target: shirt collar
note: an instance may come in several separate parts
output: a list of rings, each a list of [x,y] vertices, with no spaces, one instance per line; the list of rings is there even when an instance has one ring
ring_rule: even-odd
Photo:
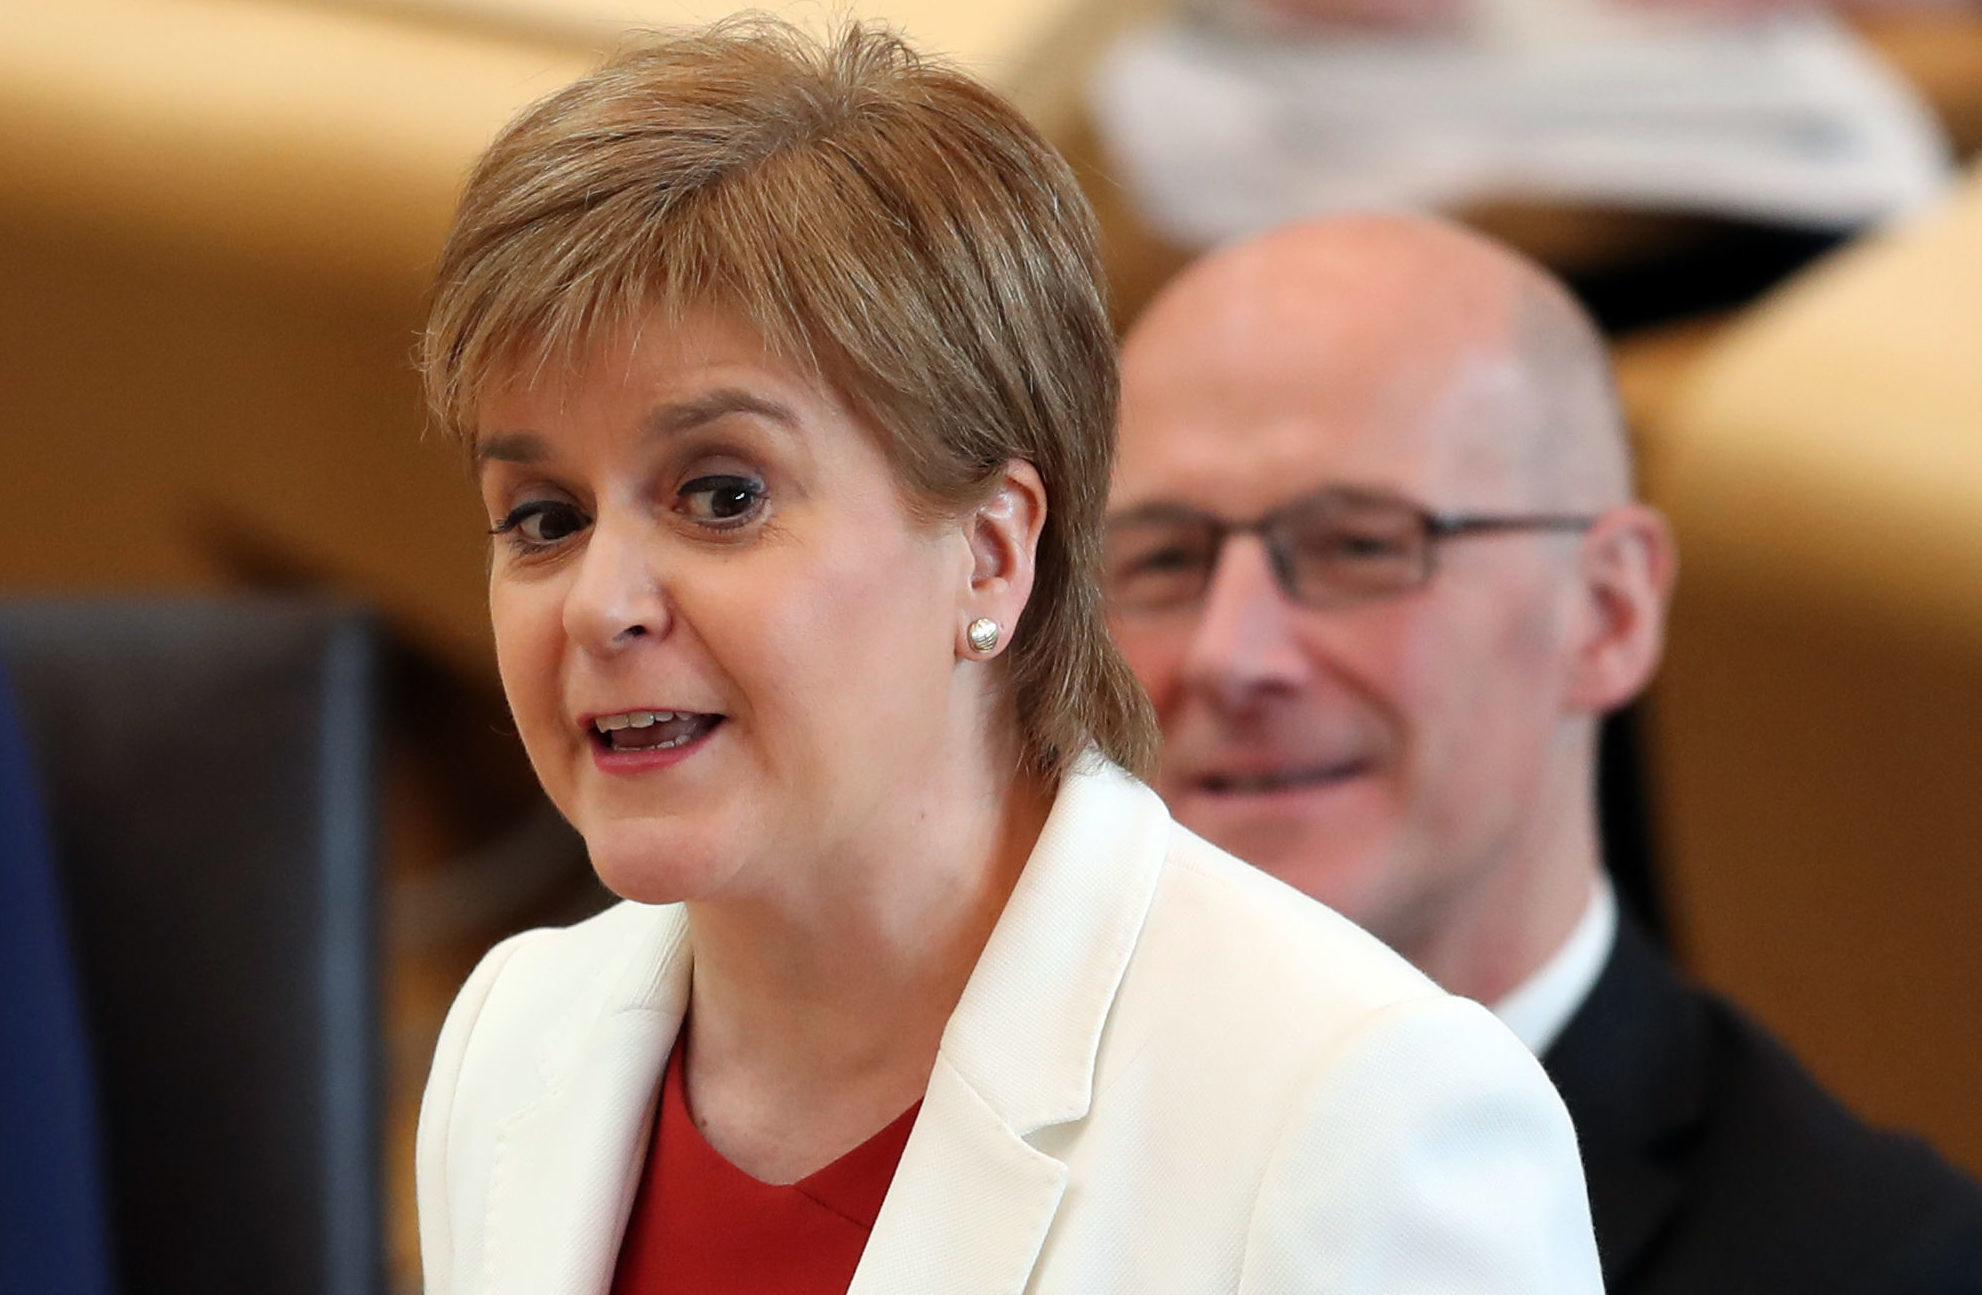
[[[1594,986],[1615,942],[1618,914],[1614,890],[1606,877],[1598,876],[1584,912],[1564,942],[1540,968],[1491,1007],[1496,1016],[1538,1057],[1548,1050]]]

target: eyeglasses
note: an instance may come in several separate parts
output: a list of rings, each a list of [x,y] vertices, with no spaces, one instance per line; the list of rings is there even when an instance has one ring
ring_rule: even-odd
[[[1151,504],[1111,518],[1105,535],[1104,588],[1113,611],[1154,612],[1195,606],[1206,594],[1227,538],[1250,533],[1260,536],[1277,583],[1291,601],[1307,607],[1332,606],[1399,595],[1425,587],[1434,573],[1438,543],[1463,536],[1523,530],[1580,532],[1595,524],[1595,517],[1557,514],[1481,515],[1435,513],[1400,497],[1336,486],[1285,504],[1251,523],[1236,523],[1178,504]]]

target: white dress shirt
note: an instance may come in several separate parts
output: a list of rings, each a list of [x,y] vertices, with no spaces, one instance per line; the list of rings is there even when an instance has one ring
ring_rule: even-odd
[[[1495,1015],[1538,1057],[1547,1051],[1592,990],[1613,948],[1619,916],[1613,888],[1607,878],[1599,875],[1582,916],[1562,945],[1538,970],[1491,1007]]]

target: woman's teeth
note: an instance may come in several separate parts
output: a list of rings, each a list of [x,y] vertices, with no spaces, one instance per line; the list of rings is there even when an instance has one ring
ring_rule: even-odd
[[[619,729],[649,727],[658,722],[674,721],[678,714],[670,711],[632,711],[611,715],[599,716],[594,721],[595,728],[602,733],[608,733]]]
[[[632,711],[596,717],[593,723],[594,729],[608,747],[614,750],[658,750],[679,747],[704,735],[720,720],[721,716],[684,712],[662,711]]]

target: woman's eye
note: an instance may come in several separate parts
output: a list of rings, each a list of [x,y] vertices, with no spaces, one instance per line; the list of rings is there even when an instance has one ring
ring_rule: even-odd
[[[691,519],[706,525],[718,527],[738,525],[748,521],[761,509],[765,493],[763,484],[751,478],[733,475],[708,475],[684,483],[679,492],[682,509]]]
[[[508,537],[522,549],[539,548],[552,546],[584,529],[590,520],[574,505],[556,500],[537,500],[518,505],[493,528],[490,534]]]

